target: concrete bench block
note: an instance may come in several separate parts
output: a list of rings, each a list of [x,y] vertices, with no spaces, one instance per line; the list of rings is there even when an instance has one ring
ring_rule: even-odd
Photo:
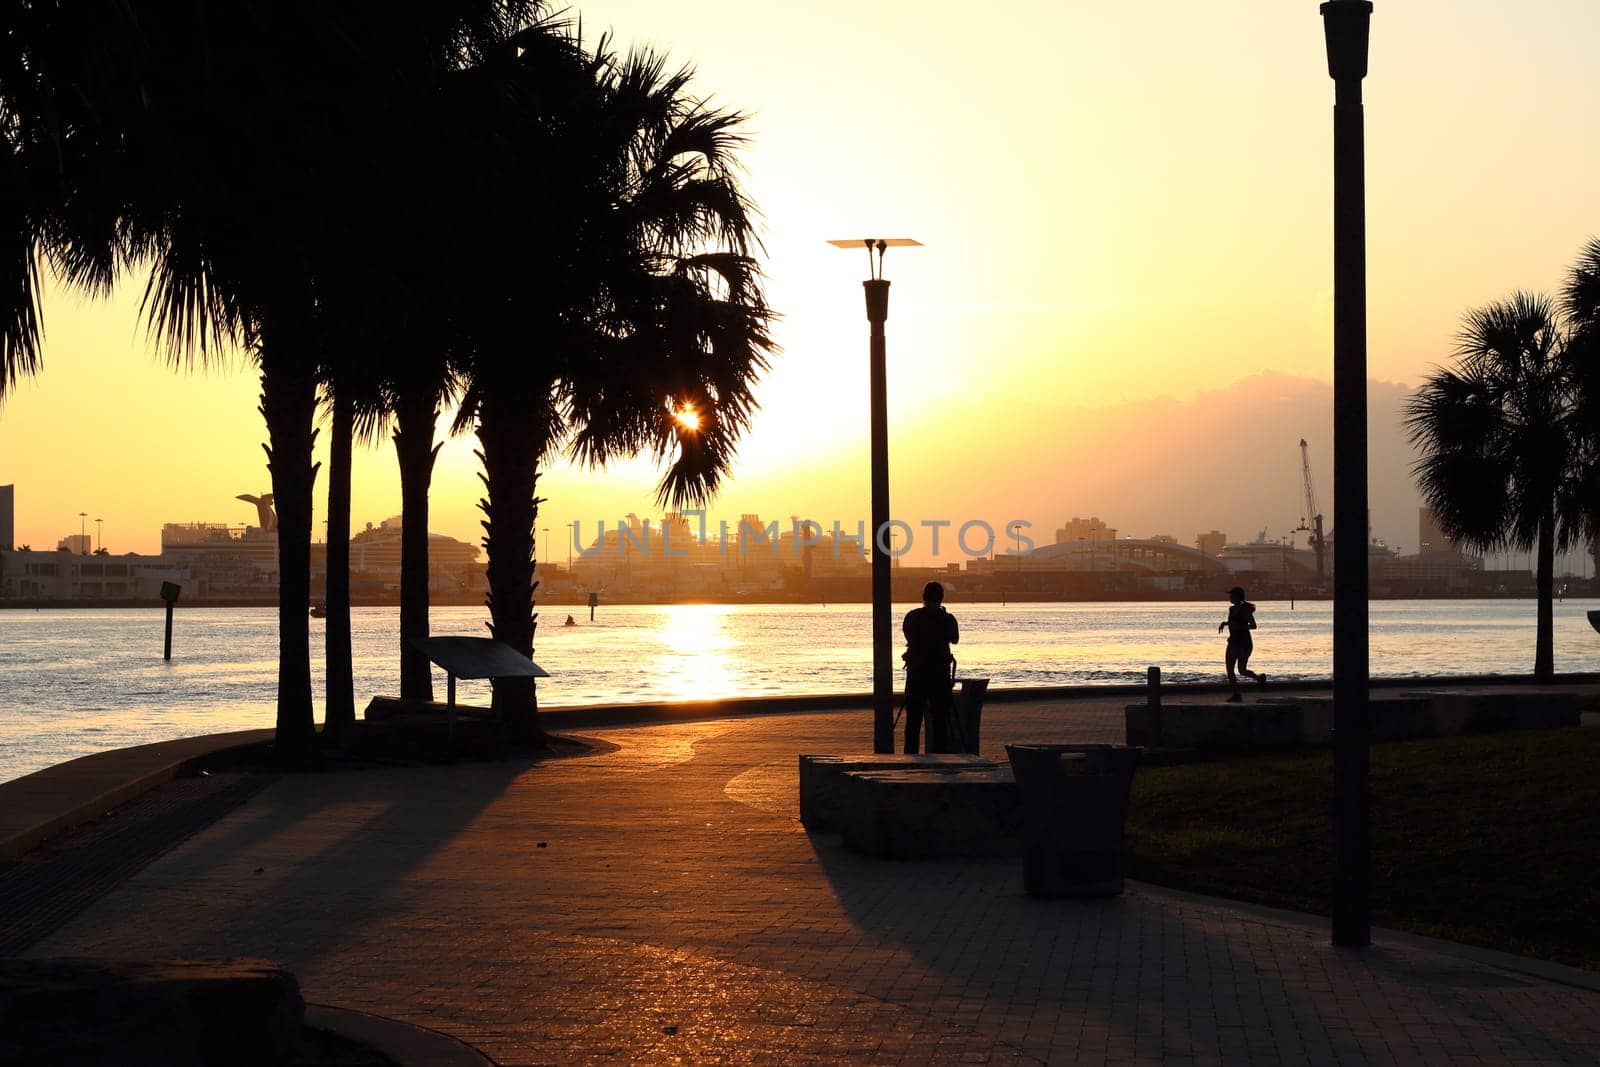
[[[1429,702],[1413,695],[1368,695],[1369,737],[1374,742],[1419,738],[1433,736],[1435,729]],[[1302,711],[1302,739],[1304,744],[1326,744],[1331,742],[1334,723],[1333,697],[1319,695],[1299,698]]]
[[[1022,825],[1021,805],[1010,767],[995,766],[930,774],[924,770],[862,770],[845,772],[844,805],[839,821],[846,846],[872,856],[901,859],[1014,856],[1020,854]]]
[[[1125,715],[1126,740],[1129,745],[1166,749],[1241,750],[1284,748],[1300,744],[1303,731],[1301,706],[1297,703],[1162,703],[1158,730],[1148,704],[1127,705]]]
[[[1435,736],[1454,736],[1514,729],[1544,729],[1579,726],[1580,714],[1576,692],[1547,689],[1520,689],[1489,692],[1466,690],[1440,690],[1421,692],[1407,695],[1427,702]]]
[[[1145,747],[1157,747],[1156,726],[1156,713],[1147,703],[1125,705],[1125,739],[1127,744]]]
[[[249,959],[185,959],[138,961],[65,958],[0,961],[0,1062],[8,1064],[159,1064],[183,1067],[222,1063],[250,1067],[301,1062],[304,1005],[294,976],[270,961]]]
[[[800,815],[802,824],[811,832],[825,832],[839,829],[839,814],[842,809],[845,773],[859,770],[922,770],[934,772],[996,767],[994,760],[966,754],[935,754],[911,755],[870,754],[834,755],[808,754],[799,756]]]

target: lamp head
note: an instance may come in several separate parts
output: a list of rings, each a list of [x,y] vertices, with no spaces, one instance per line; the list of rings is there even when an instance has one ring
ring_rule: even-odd
[[[1372,0],[1328,0],[1320,5],[1324,25],[1330,78],[1336,81],[1361,80],[1366,76],[1368,67],[1368,49],[1370,18],[1373,8]]]
[[[888,247],[921,247],[921,242],[911,238],[852,238],[850,239],[834,239],[827,242],[834,247],[844,249],[865,247],[869,255],[869,271],[872,279],[882,279],[882,264],[884,253]],[[877,258],[874,264],[874,252]]]

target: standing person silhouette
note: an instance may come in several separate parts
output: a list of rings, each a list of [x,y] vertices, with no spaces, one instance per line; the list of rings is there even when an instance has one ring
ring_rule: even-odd
[[[943,752],[947,747],[947,729],[952,701],[951,645],[960,642],[957,619],[943,608],[944,589],[941,583],[932,580],[923,589],[923,606],[907,613],[902,626],[908,647],[903,657],[906,665],[905,706],[906,727],[904,753],[918,754],[920,736],[925,713],[928,721],[928,747],[930,752]]]
[[[1253,650],[1252,630],[1256,629],[1255,605],[1245,600],[1245,593],[1242,587],[1236,586],[1229,590],[1230,606],[1227,619],[1217,627],[1220,634],[1226,628],[1228,635],[1225,657],[1226,672],[1233,693],[1227,698],[1228,702],[1242,702],[1242,697],[1235,671],[1254,680],[1263,687],[1266,683],[1266,674],[1248,670],[1248,662]]]

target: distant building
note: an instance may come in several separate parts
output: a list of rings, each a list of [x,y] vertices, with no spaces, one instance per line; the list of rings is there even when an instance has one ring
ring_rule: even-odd
[[[57,547],[58,551],[64,550],[77,555],[89,555],[92,551],[92,536],[85,534],[67,535],[60,540]]]
[[[770,528],[762,525],[759,515],[755,513],[744,513],[740,519],[737,537],[741,556],[750,556],[764,552],[770,555],[775,547],[771,537]]]
[[[1370,574],[1375,581],[1410,592],[1443,593],[1464,592],[1481,584],[1482,560],[1453,550],[1435,551],[1407,556],[1374,553],[1369,556]]]
[[[1213,529],[1212,531],[1198,534],[1195,543],[1199,551],[1211,556],[1219,556],[1227,544],[1227,536],[1224,532]]]
[[[1168,534],[1153,534],[1147,540],[1154,543],[1171,544],[1178,544],[1179,542],[1175,536]]]
[[[1460,546],[1442,530],[1436,514],[1431,508],[1423,507],[1419,509],[1419,525],[1418,556],[1430,556],[1436,554],[1461,555]]]
[[[173,565],[186,568],[192,573],[199,587],[197,595],[275,595],[278,575],[278,547],[276,531],[255,526],[234,527],[219,523],[165,523],[161,530],[162,557]]]
[[[1108,527],[1099,517],[1082,518],[1074,517],[1064,526],[1055,530],[1055,544],[1074,544],[1080,542],[1095,542],[1114,541],[1117,537],[1117,529]]]
[[[350,538],[350,569],[353,574],[388,585],[399,585],[401,567],[402,516],[393,516],[375,527],[371,524]],[[476,587],[475,564],[480,551],[478,546],[441,534],[429,532],[428,540],[429,586],[432,591],[446,592]]]
[[[14,485],[0,485],[0,550],[8,551],[14,549],[15,497]]]
[[[156,599],[163,581],[172,581],[191,589],[192,576],[186,568],[172,566],[165,558],[129,554],[118,556],[76,554],[64,546],[53,552],[0,550],[0,598],[29,600]]]
[[[1221,573],[1226,567],[1223,562],[1170,540],[1128,538],[1116,541],[1073,541],[1038,547],[1025,555],[1006,553],[992,559],[974,559],[967,562],[968,574],[987,575],[1028,572],[1045,573],[1095,572],[1144,575],[1207,574]]]
[[[1296,579],[1305,580],[1315,575],[1314,554],[1309,551],[1295,548],[1291,544],[1259,538],[1251,543],[1227,545],[1216,555],[1229,571],[1240,574],[1253,574],[1292,580]]]

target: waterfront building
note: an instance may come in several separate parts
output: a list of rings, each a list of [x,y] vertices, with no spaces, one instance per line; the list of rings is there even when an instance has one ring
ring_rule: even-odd
[[[1227,544],[1227,535],[1222,531],[1214,529],[1208,532],[1197,534],[1195,544],[1199,551],[1212,556],[1220,556]]]
[[[171,581],[183,585],[187,594],[195,582],[189,570],[162,557],[145,556],[131,553],[119,556],[75,553],[63,547],[53,551],[0,549],[0,599],[32,601],[67,600],[155,600],[163,582]]]
[[[1444,554],[1461,556],[1461,549],[1454,540],[1444,533],[1433,510],[1425,506],[1419,509],[1419,522],[1418,555],[1425,556]]]
[[[1082,518],[1075,517],[1055,531],[1055,544],[1070,544],[1078,542],[1093,542],[1116,541],[1118,530],[1111,528],[1098,517]]]
[[[1227,569],[1223,562],[1197,549],[1178,544],[1175,540],[1126,538],[1108,542],[1074,541],[1039,547],[1026,554],[1003,553],[991,560],[977,559],[968,562],[967,571],[975,575],[991,575],[1018,572],[1077,572],[1126,573],[1143,575],[1166,574],[1221,574]]]
[[[400,581],[402,520],[401,516],[392,516],[375,527],[371,524],[350,538],[350,567],[353,579],[358,578],[396,589]],[[444,593],[482,589],[482,569],[477,563],[480,547],[439,533],[428,533],[429,591]],[[323,552],[323,572],[327,568]]]
[[[165,523],[161,530],[161,558],[192,573],[199,588],[193,591],[194,596],[248,596],[272,597],[276,595],[278,575],[277,531],[256,526],[238,527],[220,523]]]
[[[1227,545],[1218,553],[1217,558],[1229,571],[1239,575],[1252,574],[1293,582],[1312,583],[1317,580],[1315,553],[1308,549],[1295,548],[1291,543],[1266,540],[1264,533],[1253,542]]]
[[[58,541],[57,550],[69,552],[78,555],[90,555],[93,549],[92,536],[85,534],[70,534],[63,537]]]
[[[9,484],[0,486],[0,550],[14,550],[15,524],[15,486]]]

